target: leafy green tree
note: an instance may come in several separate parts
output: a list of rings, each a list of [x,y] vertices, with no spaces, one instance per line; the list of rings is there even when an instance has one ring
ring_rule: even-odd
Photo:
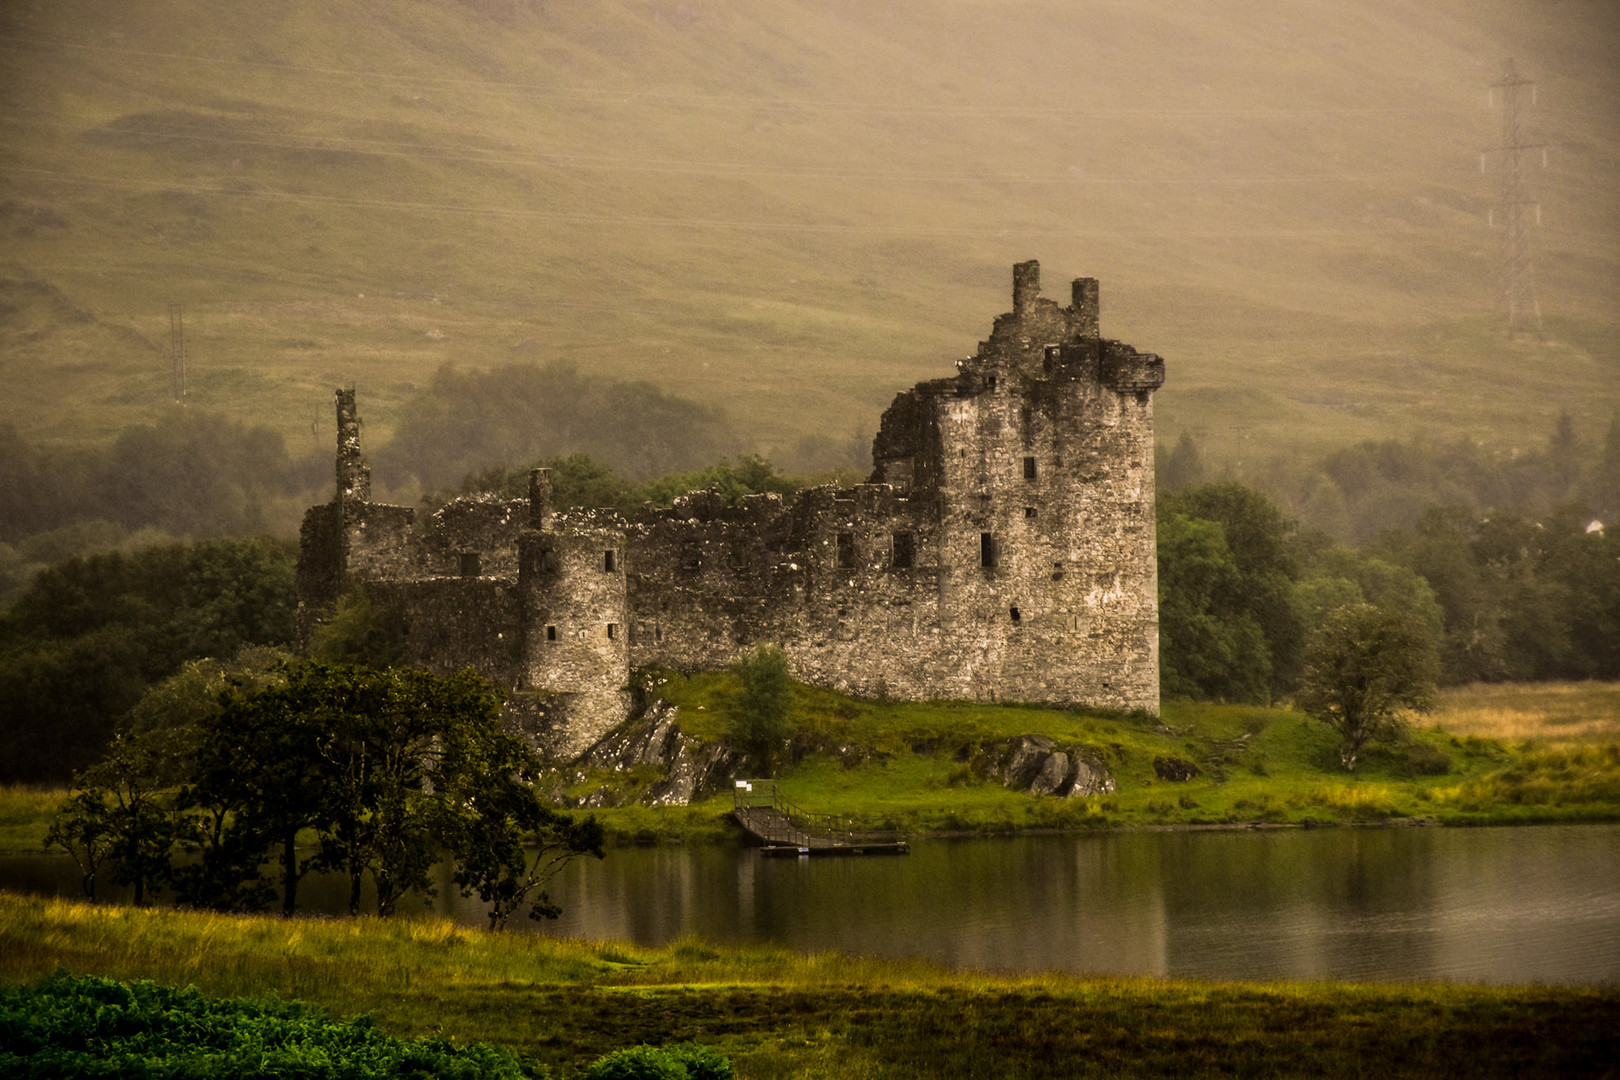
[[[403,405],[393,439],[375,455],[378,475],[392,483],[412,474],[427,488],[448,488],[470,472],[497,463],[534,461],[579,452],[636,479],[696,468],[732,453],[738,440],[721,410],[666,393],[649,383],[620,381],[586,373],[567,363],[509,364],[486,371],[464,371],[442,366],[427,387]]]
[[[742,681],[742,692],[738,702],[732,736],[738,747],[755,760],[764,772],[771,773],[776,752],[787,735],[791,677],[785,653],[776,645],[763,643],[743,654],[734,667]]]
[[[1246,615],[1263,635],[1270,663],[1267,685],[1271,698],[1279,697],[1294,685],[1298,678],[1303,634],[1292,600],[1293,584],[1299,573],[1294,550],[1297,525],[1261,493],[1232,481],[1194,488],[1164,497],[1160,504],[1165,511],[1219,524],[1239,580],[1232,602],[1234,614]]]
[[[1313,631],[1307,644],[1305,674],[1295,702],[1301,710],[1333,728],[1340,736],[1340,758],[1347,771],[1354,771],[1363,748],[1370,741],[1391,736],[1399,730],[1406,710],[1425,712],[1432,708],[1438,664],[1432,638],[1406,614],[1358,603],[1335,610]]]
[[[525,904],[530,905],[530,919],[555,918],[561,913],[544,888],[567,863],[584,854],[603,858],[603,831],[594,816],[579,820],[546,806],[532,786],[540,764],[531,750],[520,740],[498,728],[470,728],[443,743],[437,770],[437,790],[444,810],[442,837],[456,861],[454,880],[465,897],[476,892],[489,907],[489,928],[497,931]]]
[[[96,899],[99,874],[112,850],[114,828],[110,808],[103,791],[81,787],[75,789],[59,807],[51,822],[45,840],[45,848],[59,848],[71,857],[81,872],[81,889],[92,902]]]
[[[747,455],[735,466],[726,460],[696,472],[669,475],[648,482],[641,487],[645,500],[660,505],[669,505],[675,497],[691,491],[716,490],[731,504],[735,505],[743,496],[772,493],[782,495],[794,495],[803,485],[802,481],[778,473],[774,465],[760,455]]]
[[[1585,500],[1608,527],[1620,526],[1620,413],[1616,413],[1611,419],[1603,441],[1602,450],[1589,467],[1589,476],[1584,485]]]
[[[1430,584],[1443,610],[1445,630],[1442,648],[1442,674],[1446,682],[1493,681],[1506,677],[1509,667],[1507,637],[1503,624],[1506,614],[1503,595],[1491,573],[1478,560],[1473,546],[1480,516],[1460,505],[1429,507],[1412,531],[1386,533],[1380,544],[1379,554],[1389,561],[1411,568]]]
[[[355,585],[339,597],[334,610],[312,633],[306,650],[313,659],[330,664],[388,668],[401,663],[405,656],[404,616],[394,605],[378,600],[363,586]]]
[[[1412,570],[1369,554],[1338,546],[1332,546],[1315,554],[1308,572],[1295,585],[1293,595],[1295,609],[1302,626],[1313,627],[1320,624],[1330,612],[1339,607],[1360,603],[1404,611],[1425,629],[1437,646],[1444,636],[1444,613],[1429,583]]]
[[[357,667],[328,667],[312,664],[300,670],[301,687],[311,691],[313,708],[324,720],[318,769],[325,790],[320,865],[345,871],[350,879],[350,913],[360,913],[362,878],[369,872],[376,890],[378,915],[389,915],[408,891],[432,892],[429,872],[438,854],[436,787],[443,741],[461,736],[456,726],[471,723],[486,731],[498,723],[499,698],[491,684],[468,671],[442,679],[420,669],[377,670]]]
[[[102,862],[111,862],[113,883],[133,886],[133,902],[144,905],[149,892],[168,879],[171,854],[182,828],[163,784],[159,760],[139,737],[119,736],[104,758],[76,776],[74,790],[61,806],[47,834],[46,844],[64,848],[79,864],[87,895],[94,899],[96,875]]]
[[[190,782],[180,793],[180,805],[197,815],[196,861],[179,872],[178,890],[187,903],[227,910],[258,910],[268,901],[271,887],[259,870],[268,857],[278,859],[282,914],[295,912],[299,882],[317,864],[318,854],[300,855],[296,840],[301,829],[322,827],[327,822],[327,784],[319,769],[328,715],[320,709],[305,667],[287,669],[285,681],[256,687],[235,684],[220,696],[220,708],[200,718]]]
[[[431,894],[431,867],[445,854],[456,861],[456,884],[492,903],[491,925],[499,927],[523,903],[532,903],[537,917],[557,914],[543,887],[568,860],[580,854],[601,855],[602,832],[593,818],[579,823],[543,805],[531,786],[540,764],[528,747],[501,727],[499,693],[493,685],[468,670],[444,677],[413,668],[381,670],[311,661],[287,669],[284,683],[229,690],[218,713],[205,718],[195,781],[185,801],[206,822],[200,857],[188,880],[200,902],[223,907],[250,907],[264,898],[255,868],[267,857],[279,858],[283,912],[293,912],[299,881],[310,870],[337,870],[349,878],[351,913],[359,914],[366,877],[375,887],[378,915],[392,914],[410,891]],[[318,848],[301,852],[295,838],[304,829],[313,830]]]
[[[1156,469],[1159,491],[1167,493],[1173,493],[1204,484],[1207,478],[1207,471],[1203,456],[1190,432],[1183,430],[1173,448],[1166,453],[1161,450],[1162,464]]]
[[[1272,667],[1269,647],[1260,624],[1245,607],[1244,578],[1227,544],[1220,524],[1173,513],[1161,516],[1158,525],[1158,570],[1161,691],[1165,697],[1263,704],[1269,702]]]

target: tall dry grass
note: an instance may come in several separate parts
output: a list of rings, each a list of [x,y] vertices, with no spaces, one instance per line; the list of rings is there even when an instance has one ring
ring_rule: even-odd
[[[1584,682],[1476,684],[1445,689],[1429,725],[1456,735],[1492,738],[1508,742],[1531,740],[1545,744],[1590,743],[1620,741],[1620,683],[1588,681]]]
[[[0,985],[31,981],[53,970],[194,986],[213,995],[297,997],[344,1017],[366,1011],[389,1033],[506,1043],[565,1077],[610,1049],[700,1041],[731,1057],[739,1077],[1059,1077],[1359,1075],[1374,1061],[1390,1076],[1601,1074],[1612,1062],[1612,1020],[1620,995],[1614,988],[1197,983],[1155,979],[953,973],[922,963],[792,953],[772,946],[716,946],[689,939],[661,949],[489,933],[434,920],[286,919],[94,906],[80,902],[35,900],[0,892]]]

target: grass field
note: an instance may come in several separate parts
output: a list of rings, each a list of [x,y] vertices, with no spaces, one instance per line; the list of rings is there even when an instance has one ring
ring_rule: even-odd
[[[810,433],[869,436],[893,392],[950,370],[1008,305],[1010,263],[1040,257],[1051,296],[1080,274],[1101,278],[1104,333],[1166,355],[1170,376],[1157,410],[1164,439],[1192,429],[1218,462],[1327,449],[1363,437],[1470,434],[1502,450],[1541,443],[1561,408],[1591,438],[1620,403],[1620,330],[1611,301],[1620,283],[1619,25],[1601,4],[1304,0],[1276,13],[1252,4],[990,5],[961,0],[683,5],[662,1],[279,4],[248,13],[190,0],[61,0],[0,10],[0,238],[0,368],[8,386],[0,417],[29,437],[70,444],[98,439],[171,406],[170,304],[184,309],[191,405],[274,425],[296,451],[329,452],[331,386],[358,383],[373,448],[385,440],[401,403],[439,366],[561,360],[726,405],[749,443],[776,454]],[[1485,93],[1508,54],[1540,89],[1525,135],[1552,148],[1549,168],[1526,177],[1545,223],[1532,236],[1546,335],[1513,340],[1494,330],[1498,236],[1484,225],[1495,179],[1478,171],[1479,150],[1499,136]]]
[[[1615,988],[1196,983],[1137,978],[1017,977],[945,972],[921,963],[796,954],[774,947],[714,947],[692,940],[659,949],[472,931],[439,920],[292,920],[94,906],[0,893],[0,983],[28,982],[57,970],[196,987],[211,995],[274,995],[311,1001],[342,1017],[368,1011],[384,1030],[401,1035],[485,1040],[510,1045],[563,1076],[606,1051],[638,1043],[704,1042],[729,1056],[741,1077],[1148,1077],[1366,1075],[1371,1064],[1388,1077],[1601,1075],[1612,1066]]]
[[[1524,741],[1557,745],[1620,741],[1620,684],[1585,682],[1580,683],[1478,684],[1442,690],[1439,707],[1428,723],[1456,735],[1485,737],[1509,742]]]
[[[1257,824],[1364,824],[1414,821],[1456,825],[1620,820],[1620,685],[1588,683],[1479,686],[1446,690],[1439,711],[1412,728],[1401,742],[1373,747],[1353,775],[1338,764],[1336,736],[1325,726],[1285,709],[1168,702],[1161,718],[1089,714],[1024,706],[863,701],[795,684],[792,711],[798,759],[777,772],[783,795],[807,811],[855,816],[914,834]],[[984,775],[984,760],[1008,739],[1040,734],[1103,763],[1117,783],[1114,794],[1069,799],[1031,796]],[[740,834],[727,820],[732,796],[726,790],[686,807],[612,806],[596,810],[614,843],[733,843]],[[731,674],[670,675],[660,691],[680,708],[681,729],[701,741],[721,740],[729,729],[740,683]],[[62,791],[0,787],[0,850],[38,850]],[[565,788],[574,797],[607,787],[628,803],[660,777],[660,769],[643,766],[629,772],[595,771]],[[1153,763],[1172,756],[1195,765],[1198,775],[1179,783],[1159,778]]]
[[[1559,724],[1548,718],[1534,735],[1529,719],[1510,743],[1471,733],[1414,726],[1401,742],[1374,748],[1354,775],[1344,772],[1337,759],[1337,738],[1326,726],[1287,710],[1168,702],[1161,718],[1087,714],[1039,708],[958,703],[902,704],[863,701],[796,685],[792,713],[803,758],[777,773],[784,796],[811,812],[852,814],[918,833],[1193,825],[1362,823],[1415,820],[1462,824],[1600,820],[1620,818],[1620,740],[1595,737],[1584,746],[1566,747]],[[1114,794],[1070,799],[1033,797],[983,775],[983,755],[1007,739],[1041,734],[1104,763],[1118,785]],[[720,738],[730,725],[738,684],[732,675],[671,676],[660,690],[680,707],[682,728],[700,739]],[[656,833],[656,813],[635,809],[603,813],[616,836]],[[674,834],[703,827],[703,810],[716,819],[730,807],[725,793],[672,821]],[[1181,783],[1160,779],[1153,764],[1167,756],[1196,765],[1198,775]],[[1521,701],[1563,701],[1561,687],[1525,688]],[[1612,708],[1620,687],[1593,685],[1587,699]],[[591,776],[578,790],[615,777]]]

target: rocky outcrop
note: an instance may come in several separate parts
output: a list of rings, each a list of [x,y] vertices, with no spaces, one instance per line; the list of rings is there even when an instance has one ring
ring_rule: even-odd
[[[987,747],[980,758],[986,779],[999,779],[1006,787],[1027,790],[1033,795],[1072,798],[1115,793],[1116,784],[1097,751],[1089,747],[1061,747],[1048,736],[1025,735],[995,747]]]
[[[638,803],[655,806],[687,805],[729,781],[736,755],[725,744],[702,745],[679,730],[677,706],[657,700],[639,716],[623,724],[591,747],[575,763],[575,768],[625,772],[642,765],[662,767],[665,774],[633,800]],[[619,800],[605,788],[576,802],[583,807],[613,805]]]

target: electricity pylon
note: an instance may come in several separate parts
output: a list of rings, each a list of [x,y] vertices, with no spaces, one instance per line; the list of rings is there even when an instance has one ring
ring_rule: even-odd
[[[1512,59],[1507,60],[1502,78],[1491,85],[1491,106],[1496,107],[1499,97],[1502,116],[1500,143],[1483,151],[1481,162],[1483,171],[1487,155],[1497,155],[1498,200],[1489,217],[1491,227],[1502,227],[1501,295],[1509,332],[1541,331],[1541,314],[1535,292],[1527,230],[1529,216],[1540,224],[1540,206],[1526,194],[1521,165],[1522,156],[1526,151],[1541,150],[1543,168],[1546,163],[1546,146],[1524,143],[1518,118],[1527,86],[1531,105],[1535,104],[1535,84],[1519,75]]]

